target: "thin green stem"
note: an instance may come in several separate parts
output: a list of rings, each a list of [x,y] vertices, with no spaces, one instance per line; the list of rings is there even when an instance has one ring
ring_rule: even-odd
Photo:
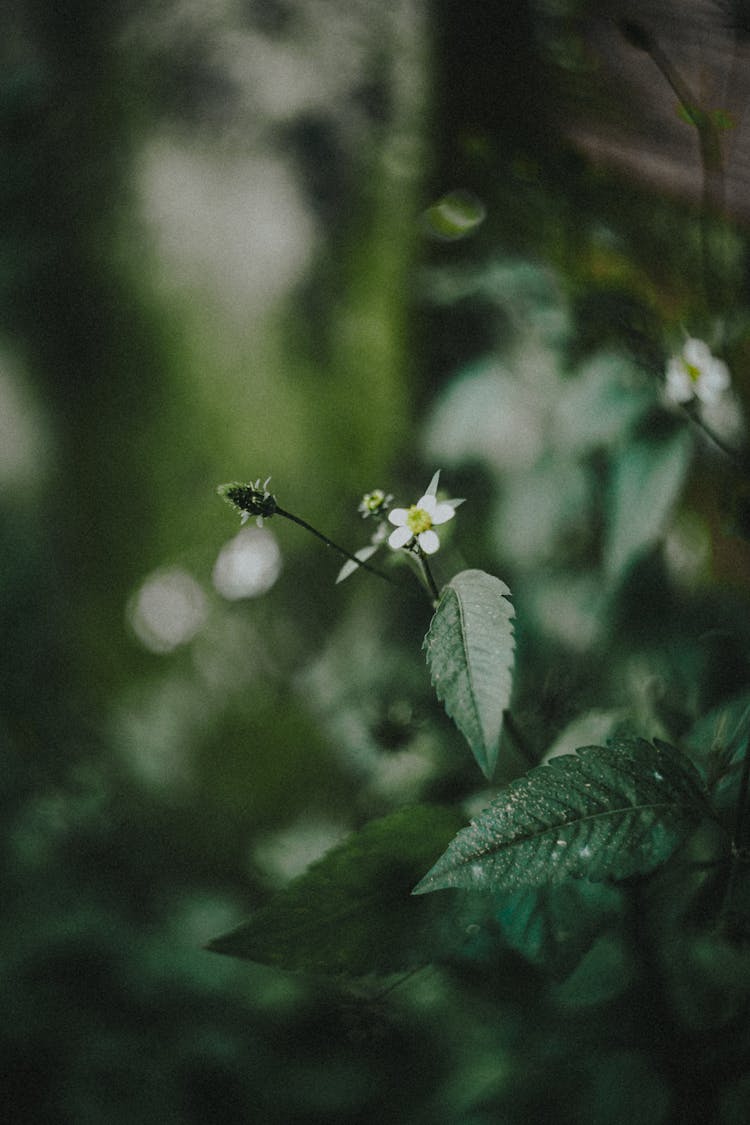
[[[418,556],[426,582],[434,602],[437,603],[440,597],[440,592],[438,588],[428,562],[427,557],[421,549],[417,547],[416,552]]]
[[[277,505],[274,514],[282,516],[288,519],[307,530],[331,548],[347,559],[355,563],[359,566],[393,585],[396,584],[392,578],[354,555],[344,548],[340,546],[303,519],[283,509]]]

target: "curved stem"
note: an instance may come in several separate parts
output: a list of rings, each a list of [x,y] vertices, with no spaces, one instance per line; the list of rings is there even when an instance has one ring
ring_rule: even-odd
[[[274,513],[288,519],[307,530],[331,548],[346,558],[369,572],[394,585],[396,584],[391,577],[364,561],[359,559],[353,554],[330,539],[303,519],[283,509],[277,505]]]

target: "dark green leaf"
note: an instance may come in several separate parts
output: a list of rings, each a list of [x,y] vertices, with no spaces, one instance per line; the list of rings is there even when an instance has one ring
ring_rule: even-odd
[[[595,1006],[608,1002],[623,992],[630,983],[633,967],[625,952],[622,942],[610,934],[603,934],[596,940],[564,982],[554,988],[554,996],[557,1004],[566,1009],[576,1009]]]
[[[433,909],[421,910],[409,894],[415,879],[446,845],[460,824],[458,814],[445,808],[420,806],[401,810],[369,824],[335,848],[274,897],[238,929],[209,943],[209,950],[286,969],[316,973],[353,976],[400,971],[428,964],[433,954],[431,932],[441,913]]]
[[[563,883],[539,887],[524,887],[502,894],[494,912],[494,917],[507,943],[532,962],[547,966],[554,972],[569,972],[576,965],[605,925],[618,914],[620,907],[620,892],[614,887],[577,880],[569,880]]]
[[[689,759],[662,743],[658,748],[642,740],[623,740],[606,748],[595,746],[581,749],[574,755],[559,756],[509,785],[469,828],[463,829],[414,891],[418,894],[449,887],[463,887],[481,890],[510,889],[559,881],[568,876],[585,877],[593,881],[622,878],[650,871],[665,861],[708,811],[704,787]]]
[[[511,696],[514,641],[512,620],[514,611],[506,596],[511,592],[500,580],[480,570],[465,570],[456,575],[444,589],[424,643],[432,681],[438,697],[465,737],[481,769],[487,777],[491,776],[496,763],[504,713]]]
[[[735,807],[742,764],[750,736],[750,693],[745,693],[724,702],[699,720],[684,739],[684,744],[702,764],[707,778],[707,787],[712,794],[714,807],[719,808]]]

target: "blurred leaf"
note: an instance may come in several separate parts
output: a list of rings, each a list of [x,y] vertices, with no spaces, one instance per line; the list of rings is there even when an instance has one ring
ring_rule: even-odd
[[[701,131],[712,127],[720,131],[736,128],[736,119],[729,111],[720,108],[706,111],[696,106],[689,106],[680,104],[677,108],[677,116],[686,123],[694,126]]]
[[[685,1025],[694,1029],[719,1028],[733,1021],[745,1011],[750,993],[750,953],[746,945],[736,945],[715,934],[702,934],[688,937],[681,947],[679,956],[672,965],[671,988],[675,1007]]]
[[[416,909],[410,890],[414,882],[451,838],[461,821],[456,812],[440,807],[420,806],[401,810],[369,824],[334,849],[276,895],[239,928],[210,942],[208,950],[293,971],[352,976],[400,971],[428,964],[433,956],[431,933],[441,911]]]
[[[532,567],[548,562],[560,563],[561,559],[579,555],[590,544],[594,493],[591,476],[586,467],[567,457],[549,451],[525,472],[510,474],[503,482],[503,491],[494,523],[494,537],[499,557],[512,560],[516,565]]]
[[[619,352],[602,351],[591,357],[582,367],[578,376],[564,385],[555,414],[555,439],[567,449],[583,452],[599,447],[612,446],[654,402],[653,385],[642,380],[631,362]]]
[[[724,702],[699,720],[685,737],[684,744],[691,752],[698,756],[707,776],[707,787],[712,794],[714,806],[718,808],[733,806],[736,801],[740,770],[750,735],[750,694],[743,693],[733,699]]]
[[[466,462],[484,463],[502,473],[511,470],[529,468],[541,454],[546,439],[545,419],[549,401],[559,390],[559,380],[555,366],[556,357],[552,351],[545,353],[543,362],[534,354],[534,370],[522,379],[499,361],[483,359],[466,366],[449,384],[432,408],[427,422],[424,446],[426,457],[439,460],[443,465],[458,465]]]
[[[722,109],[711,110],[709,115],[714,126],[720,130],[726,130],[735,128],[737,123],[735,118],[729,111]]]
[[[447,712],[464,735],[481,769],[487,777],[491,776],[496,763],[504,713],[511,696],[514,643],[512,620],[515,611],[505,596],[511,593],[502,581],[480,570],[465,570],[456,575],[444,589],[424,642],[433,685]]]
[[[620,451],[612,467],[608,513],[608,530],[605,559],[608,572],[612,577],[621,574],[633,560],[657,542],[666,529],[667,523],[681,491],[690,461],[692,446],[691,435],[686,429],[678,428],[659,441],[642,439],[630,443]]]
[[[677,116],[686,123],[700,129],[705,127],[709,120],[708,116],[704,110],[697,106],[687,105],[681,103],[676,106]]]
[[[453,886],[490,890],[542,885],[572,876],[593,880],[620,879],[650,871],[665,861],[708,812],[704,787],[690,760],[661,742],[657,748],[641,739],[616,741],[608,748],[594,746],[581,749],[576,754],[557,757],[511,783],[471,826],[461,831],[437,863],[415,888],[415,895]]]
[[[422,220],[425,231],[431,236],[441,240],[454,241],[467,237],[485,220],[487,210],[483,202],[471,192],[464,190],[455,190],[442,197],[423,212]]]
[[[570,972],[586,952],[606,922],[618,913],[621,894],[615,887],[578,880],[568,880],[560,884],[551,884],[544,887],[523,887],[503,894],[494,912],[494,918],[508,944],[532,962],[541,964],[555,972]]]
[[[628,963],[622,943],[610,935],[602,935],[585,954],[581,961],[565,980],[554,991],[555,1000],[564,1008],[571,1010],[598,1005],[609,1001],[622,994],[631,982],[632,974],[632,965]]]

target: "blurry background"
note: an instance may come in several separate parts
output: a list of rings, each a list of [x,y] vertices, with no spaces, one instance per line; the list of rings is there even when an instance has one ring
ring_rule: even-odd
[[[451,993],[423,990],[396,1007],[201,950],[356,826],[415,800],[454,803],[479,789],[470,763],[432,698],[419,648],[430,610],[404,584],[394,591],[361,573],[335,588],[338,559],[283,520],[244,529],[214,492],[221,480],[271,478],[280,503],[354,550],[369,539],[356,511],[362,493],[378,486],[411,503],[440,467],[447,495],[469,497],[436,564],[443,578],[461,565],[484,566],[512,585],[519,615],[518,713],[536,760],[583,714],[594,742],[626,711],[651,733],[675,736],[746,683],[748,555],[732,480],[715,449],[687,444],[659,400],[663,361],[687,332],[708,337],[719,316],[739,402],[725,432],[740,436],[747,355],[747,194],[746,67],[750,18],[738,3],[589,4],[579,0],[393,0],[175,0],[171,3],[26,0],[0,8],[0,572],[4,1058],[16,1122],[475,1121],[467,1106],[505,1067],[492,1031],[470,1024],[449,1033],[445,1011],[462,1023]],[[698,210],[703,193],[698,137],[632,26],[646,24],[708,108],[725,111],[726,215],[712,218],[713,282],[707,293]],[[643,522],[637,481],[656,436],[671,458]],[[429,206],[456,190],[477,210],[464,229],[441,228]],[[698,613],[707,620],[693,649],[671,623]],[[625,441],[640,424],[642,463]],[[509,748],[506,775],[521,767]]]

